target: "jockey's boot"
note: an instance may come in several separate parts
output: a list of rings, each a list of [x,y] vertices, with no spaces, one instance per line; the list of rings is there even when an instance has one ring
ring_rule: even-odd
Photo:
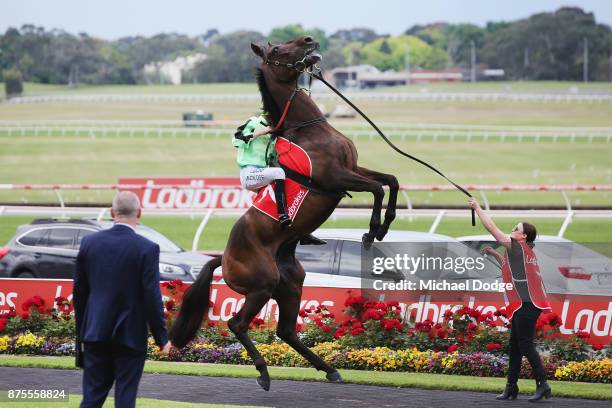
[[[285,190],[285,179],[276,179],[275,182],[274,190],[278,213],[278,219],[281,230],[288,228],[292,223],[291,219],[287,213],[286,199]]]
[[[299,243],[302,245],[325,245],[327,242],[312,235],[313,234],[309,234],[303,237],[302,237]]]

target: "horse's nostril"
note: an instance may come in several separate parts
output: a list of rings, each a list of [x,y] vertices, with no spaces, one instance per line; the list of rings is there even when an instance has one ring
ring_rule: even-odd
[[[304,39],[305,42],[307,43],[311,43],[313,42],[313,38],[309,36],[306,36]]]

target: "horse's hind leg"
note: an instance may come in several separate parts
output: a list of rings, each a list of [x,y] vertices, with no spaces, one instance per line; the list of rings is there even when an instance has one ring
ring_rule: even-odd
[[[258,384],[267,392],[270,387],[270,379],[265,360],[258,351],[251,340],[248,335],[248,326],[252,320],[271,297],[271,293],[265,289],[259,291],[250,293],[246,295],[245,302],[240,311],[228,321],[228,326],[245,348],[249,356],[252,360],[256,368],[261,373],[257,380]]]
[[[318,370],[325,371],[328,380],[334,382],[342,382],[341,377],[337,370],[324,361],[301,342],[297,336],[296,327],[297,318],[299,311],[301,295],[300,291],[292,291],[284,292],[286,288],[282,288],[283,292],[282,297],[276,297],[279,310],[279,319],[277,327],[277,335],[294,349],[308,361]]]
[[[397,179],[394,175],[382,173],[361,167],[358,167],[357,173],[379,182],[384,185],[388,186],[390,192],[387,206],[384,217],[384,221],[380,226],[376,234],[376,239],[380,241],[382,240],[388,231],[390,225],[396,216],[396,209],[399,187],[399,183]]]

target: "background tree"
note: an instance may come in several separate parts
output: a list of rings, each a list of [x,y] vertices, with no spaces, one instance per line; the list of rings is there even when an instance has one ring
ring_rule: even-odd
[[[382,70],[400,70],[405,69],[406,61],[406,55],[409,55],[410,63],[412,67],[418,67],[427,69],[444,67],[448,58],[443,50],[434,48],[415,36],[401,35],[396,37],[380,38],[364,45],[361,51],[363,56],[363,63],[372,65]]]
[[[216,36],[209,46],[204,51],[208,58],[196,66],[189,75],[189,78],[194,79],[198,82],[250,82],[254,81],[254,69],[260,62],[259,58],[252,53],[250,46],[251,42],[262,44],[266,41],[260,33],[252,31],[239,31],[228,34]]]
[[[301,35],[310,35],[314,37],[314,39],[320,43],[320,48],[321,52],[325,52],[328,48],[329,42],[324,30],[315,27],[313,28],[305,29],[299,24],[294,24],[273,28],[266,39],[272,43],[283,43],[292,40]]]
[[[13,97],[21,95],[23,91],[22,76],[20,72],[16,70],[12,69],[13,70],[6,70],[2,72],[2,76],[4,80],[5,88],[5,93],[7,98]]]
[[[589,54],[589,80],[607,80],[609,73],[609,58],[612,47],[612,35],[609,26],[596,23],[593,13],[587,13],[578,8],[562,8],[553,13],[540,13],[489,33],[486,37],[482,52],[483,60],[491,66],[505,68],[507,77],[514,79],[582,80],[584,39],[588,40]]]

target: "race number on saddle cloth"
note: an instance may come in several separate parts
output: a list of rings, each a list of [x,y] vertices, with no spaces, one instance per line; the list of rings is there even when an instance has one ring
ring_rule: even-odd
[[[512,239],[510,249],[506,250],[502,265],[502,276],[504,283],[513,283],[513,289],[505,291],[507,299],[506,306],[508,319],[511,319],[515,311],[521,308],[524,302],[531,302],[545,313],[550,312],[551,310],[537,262],[536,256],[532,248],[525,242]]]
[[[310,158],[306,152],[302,148],[282,137],[278,137],[274,147],[280,164],[310,178],[312,175],[312,166]],[[286,179],[285,184],[285,188],[287,203],[287,212],[291,219],[294,220],[300,207],[308,193],[307,189],[291,179]],[[260,211],[278,221],[278,215],[277,206],[275,201],[273,183],[258,191],[253,201],[253,206]]]

